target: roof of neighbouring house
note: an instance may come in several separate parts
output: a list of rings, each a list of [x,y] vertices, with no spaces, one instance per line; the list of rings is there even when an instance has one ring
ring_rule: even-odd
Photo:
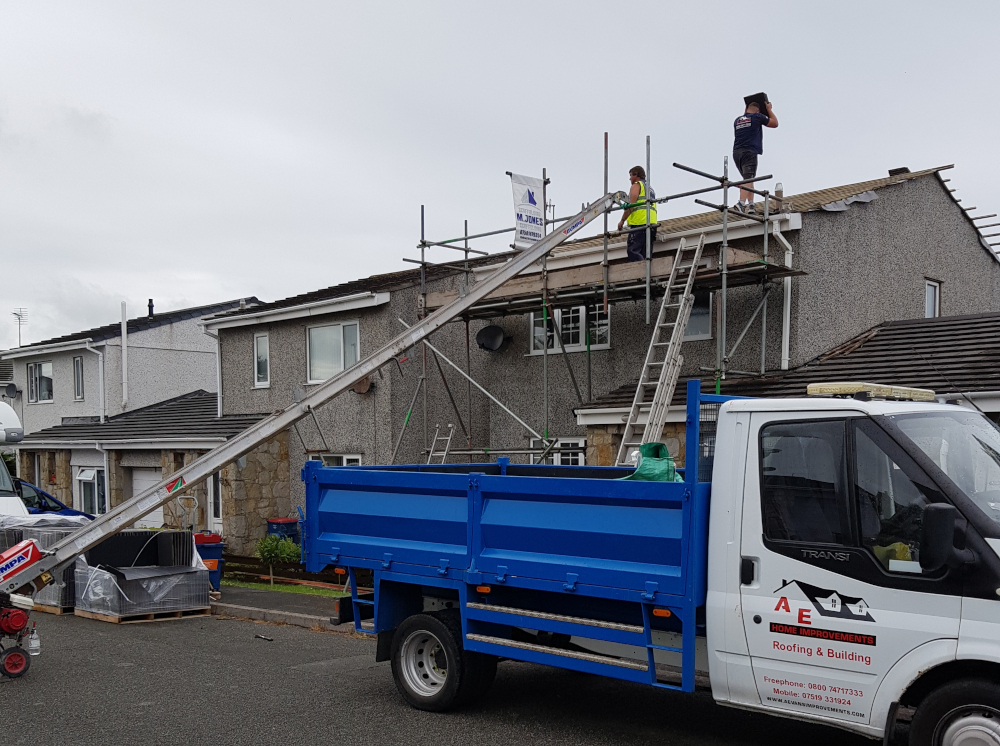
[[[35,432],[25,436],[22,445],[29,446],[34,442],[71,441],[86,441],[101,442],[135,440],[182,440],[229,439],[262,419],[265,414],[228,415],[217,417],[218,395],[202,390],[193,392],[107,419],[104,423],[92,422],[60,425]]]
[[[127,329],[129,334],[191,319],[197,319],[239,308],[242,302],[249,308],[255,307],[261,303],[255,296],[206,305],[158,313],[127,320]],[[33,343],[9,350],[6,352],[18,352],[35,347],[78,341],[89,339],[95,343],[121,336],[121,322],[115,322],[103,326]]]
[[[257,314],[274,310],[291,308],[366,292],[386,292],[412,287],[420,283],[420,269],[413,269],[376,275],[343,283],[244,309],[230,310],[218,314],[217,318],[228,318],[250,313]],[[836,204],[865,193],[934,174],[952,167],[947,165],[914,172],[894,173],[886,177],[784,197],[784,202],[791,212],[804,212],[826,208],[837,209]],[[722,218],[717,210],[659,221],[659,236],[720,224]],[[430,281],[452,275],[463,271],[454,265],[431,265],[427,267],[426,279]],[[601,243],[603,239],[599,237],[566,242],[552,253],[576,250]],[[477,267],[508,259],[515,252],[502,252],[470,260],[470,266]],[[731,214],[730,221],[737,221],[737,216]],[[611,236],[618,236],[619,232],[612,232]]]
[[[994,313],[885,322],[802,365],[783,374],[748,378],[733,378],[722,382],[721,393],[731,395],[775,397],[805,396],[808,383],[842,381],[860,381],[930,389],[942,394],[1000,390],[1000,313]],[[579,409],[627,408],[631,406],[638,382],[634,381],[597,398]],[[685,397],[685,385],[678,384],[672,404],[681,405]],[[703,381],[703,391],[714,389],[714,379]]]

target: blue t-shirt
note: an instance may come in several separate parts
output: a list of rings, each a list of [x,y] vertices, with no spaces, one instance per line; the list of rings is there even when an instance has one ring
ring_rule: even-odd
[[[734,121],[735,136],[734,145],[734,150],[750,150],[759,155],[763,153],[762,142],[762,129],[769,121],[769,116],[759,113],[743,114]]]

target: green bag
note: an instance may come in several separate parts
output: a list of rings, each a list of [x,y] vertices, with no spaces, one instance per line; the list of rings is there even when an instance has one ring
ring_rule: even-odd
[[[656,442],[643,444],[639,448],[640,454],[638,466],[632,474],[621,479],[627,480],[644,481],[684,482],[684,479],[676,471],[674,462],[665,444]]]

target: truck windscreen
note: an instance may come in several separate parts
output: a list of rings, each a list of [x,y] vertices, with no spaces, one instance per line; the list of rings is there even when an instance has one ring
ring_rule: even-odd
[[[958,410],[953,413],[933,413],[898,415],[892,418],[901,431],[937,465],[991,520],[1000,523],[1000,428],[980,413]]]
[[[16,494],[14,486],[3,459],[0,459],[0,494]]]

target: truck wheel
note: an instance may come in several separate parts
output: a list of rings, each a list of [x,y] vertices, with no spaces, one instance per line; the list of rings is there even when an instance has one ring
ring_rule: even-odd
[[[456,611],[412,615],[399,626],[394,636],[391,656],[393,675],[397,688],[410,705],[418,709],[441,712],[466,704],[483,695],[492,683],[496,670],[496,658],[463,651],[460,619]]]
[[[967,679],[953,682],[940,687],[928,695],[917,708],[910,729],[910,746],[1000,746],[1000,684],[982,679]]]
[[[9,678],[17,678],[24,675],[28,670],[30,666],[30,659],[25,651],[19,647],[9,648],[0,653],[0,673]]]

